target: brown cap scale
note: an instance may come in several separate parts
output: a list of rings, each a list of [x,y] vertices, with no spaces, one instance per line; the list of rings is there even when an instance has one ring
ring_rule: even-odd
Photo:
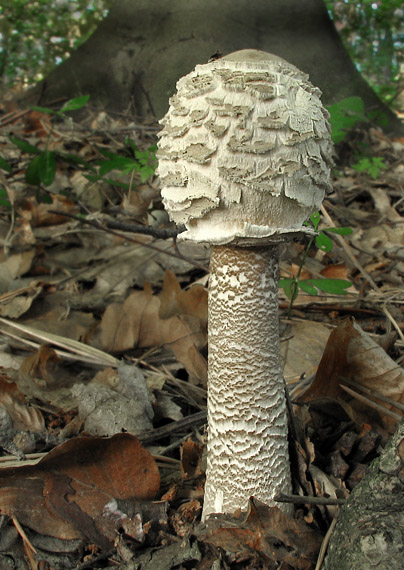
[[[332,148],[327,112],[321,104],[320,93],[297,68],[277,57],[257,50],[243,50],[196,68],[177,82],[177,93],[171,98],[169,110],[162,121],[158,153],[163,202],[172,220],[187,228],[178,237],[212,244],[209,287],[208,460],[203,519],[212,513],[231,513],[237,509],[245,510],[251,495],[270,505],[278,492],[290,492],[290,474],[288,452],[286,407],[279,346],[278,313],[278,243],[306,230],[303,223],[321,204],[325,192],[330,186],[330,171]]]

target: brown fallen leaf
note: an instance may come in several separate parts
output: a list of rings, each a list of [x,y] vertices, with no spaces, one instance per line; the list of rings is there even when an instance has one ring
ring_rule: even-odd
[[[386,415],[381,415],[359,403],[345,392],[340,385],[353,380],[357,385],[362,386],[400,403],[404,403],[404,370],[396,364],[384,350],[351,319],[346,319],[331,333],[321,360],[314,380],[308,389],[297,398],[301,402],[308,402],[323,398],[335,398],[343,404],[347,403],[361,414],[359,423],[369,418],[368,423],[380,421],[382,426],[393,432],[396,421]],[[385,407],[391,408],[392,406],[384,404]]]
[[[72,394],[71,389],[76,379],[63,364],[56,352],[51,346],[44,344],[33,354],[26,357],[22,364],[18,373],[18,386],[25,396],[31,398],[35,398],[42,402],[49,403],[56,407],[66,411],[71,409],[75,406],[76,401]]]
[[[0,296],[0,316],[16,319],[29,310],[33,302],[43,290],[43,286],[38,283],[31,283],[28,287],[24,287],[15,291],[8,291]]]
[[[180,467],[182,479],[184,480],[201,476],[203,472],[201,464],[204,447],[196,442],[192,441],[190,437],[188,440],[183,442],[180,451],[180,461],[181,459]]]
[[[86,538],[104,550],[112,546],[111,520],[103,527],[101,523],[103,511],[107,512],[111,500],[151,501],[159,490],[160,480],[158,468],[151,454],[141,446],[137,438],[128,434],[118,434],[110,438],[78,438],[70,440],[52,450],[37,465],[0,469],[0,513],[13,516],[22,524],[39,533],[65,540],[80,538]]]
[[[49,132],[51,129],[51,124],[52,118],[50,114],[45,113],[37,111],[32,110],[27,112],[23,118],[24,122],[24,133],[31,136],[44,137],[49,136]]]
[[[45,428],[44,420],[40,411],[36,408],[28,405],[24,396],[20,391],[16,383],[7,379],[7,377],[0,374],[0,405],[6,409],[12,421],[14,430],[29,431],[33,433],[38,432],[42,432]]]
[[[55,225],[66,223],[66,216],[56,214],[49,212],[52,210],[62,211],[68,213],[78,213],[78,207],[74,202],[62,195],[54,194],[49,194],[52,200],[52,204],[40,203],[33,197],[25,198],[18,210],[23,219],[29,222],[32,227]]]
[[[234,559],[240,557],[244,558],[256,551],[276,565],[272,567],[281,567],[287,570],[310,570],[317,556],[322,541],[322,537],[319,533],[304,522],[289,517],[276,507],[270,507],[252,499],[249,506],[249,512],[244,522],[233,519],[227,523],[219,516],[208,522],[206,530],[198,532],[199,539],[219,547],[233,555]]]
[[[160,307],[159,314],[160,318],[165,319],[178,314],[184,314],[198,317],[203,327],[207,327],[208,309],[208,292],[202,285],[196,284],[186,291],[182,290],[180,285],[175,275],[171,270],[167,270],[164,278],[162,290],[159,295],[160,303]]]
[[[204,303],[207,307],[207,297],[198,289],[195,295],[191,290],[187,292],[182,292],[174,275],[170,274],[166,279],[160,297],[153,295],[151,285],[145,284],[143,291],[132,292],[123,303],[113,303],[107,307],[101,321],[90,337],[89,343],[107,352],[119,353],[136,348],[148,348],[156,346],[162,346],[171,350],[176,357],[186,368],[189,374],[205,384],[207,379],[207,363],[200,351],[207,343],[206,320]]]
[[[350,273],[350,269],[343,263],[336,264],[330,264],[320,271],[321,275],[329,279],[340,279],[349,280]]]

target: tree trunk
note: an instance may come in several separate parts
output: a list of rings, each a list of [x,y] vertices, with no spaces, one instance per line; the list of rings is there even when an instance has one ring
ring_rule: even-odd
[[[254,48],[266,51],[282,57],[310,75],[311,81],[323,91],[323,102],[329,104],[353,95],[362,96],[366,108],[379,108],[383,105],[356,69],[345,49],[330,19],[322,0],[220,0],[116,0],[106,18],[88,41],[75,52],[69,60],[59,66],[41,83],[29,91],[24,101],[43,105],[61,97],[70,98],[83,94],[91,94],[92,103],[114,111],[128,110],[143,117],[153,115],[159,118],[166,112],[170,95],[174,92],[176,81],[194,68],[197,63],[206,63],[215,52],[225,54],[241,49]],[[389,115],[394,128],[394,115],[385,109]]]
[[[381,570],[404,570],[404,421],[402,421],[395,434],[378,459],[374,461],[362,481],[357,485],[347,503],[341,510],[336,527],[331,537],[328,554],[322,570]]]

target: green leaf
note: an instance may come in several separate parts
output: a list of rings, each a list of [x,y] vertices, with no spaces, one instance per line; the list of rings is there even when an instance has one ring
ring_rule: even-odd
[[[125,145],[129,146],[131,149],[133,153],[134,156],[137,151],[138,151],[138,148],[135,143],[131,138],[127,137],[126,136],[124,143],[125,141]]]
[[[116,155],[110,159],[96,164],[100,164],[99,175],[103,176],[113,170],[118,170],[126,174],[128,174],[134,170],[139,170],[139,165],[134,159],[118,155]]]
[[[364,157],[355,164],[351,166],[357,171],[365,173],[370,175],[373,179],[377,178],[382,170],[388,168],[384,161],[384,157],[372,157],[370,158]]]
[[[24,140],[14,136],[8,136],[9,140],[14,144],[21,150],[29,154],[38,154],[41,150],[30,144]]]
[[[153,176],[155,172],[155,168],[154,168],[151,166],[144,166],[139,172],[141,177],[141,181],[144,182],[146,182],[150,176]]]
[[[330,232],[341,235],[349,235],[353,233],[353,229],[349,227],[330,227],[332,228],[327,228],[322,231],[329,232]]]
[[[316,287],[313,286],[309,280],[303,280],[298,282],[298,286],[304,291],[310,295],[317,295],[318,291],[317,291]]]
[[[333,247],[333,242],[322,230],[319,235],[315,237],[317,247],[322,251],[327,252],[331,251]]]
[[[0,207],[7,208],[5,209],[11,210],[11,205],[8,196],[7,191],[3,188],[0,187]]]
[[[28,184],[39,186],[41,182],[39,171],[39,163],[40,155],[36,155],[30,162],[27,167],[25,174],[25,179]]]
[[[314,212],[310,217],[310,219],[312,223],[315,230],[317,230],[320,220],[321,217],[319,212]]]
[[[67,112],[81,109],[88,101],[90,99],[90,95],[85,95],[70,100],[66,102],[60,110],[59,113],[63,113]]]
[[[38,169],[39,177],[44,186],[50,186],[54,180],[55,175],[56,171],[56,161],[55,152],[46,150],[39,155],[39,160]]]
[[[61,158],[67,162],[74,165],[81,165],[85,167],[88,171],[92,172],[96,172],[95,168],[87,161],[83,159],[79,156],[71,153],[61,153],[59,152],[58,154],[60,158]]]
[[[283,289],[286,295],[289,299],[291,299],[293,295],[296,288],[294,286],[292,291],[292,286],[295,282],[296,281],[292,278],[284,278],[279,280],[279,287]]]
[[[367,122],[368,120],[364,112],[364,105],[362,100],[360,97],[352,96],[354,97],[349,97],[333,105],[327,107],[330,114],[330,121],[332,132],[332,138],[335,143],[338,143],[344,140],[349,130],[350,130],[359,122]]]
[[[50,185],[54,179],[56,168],[55,153],[51,151],[44,151],[32,159],[27,168],[25,175],[26,181],[30,184],[38,186],[42,183],[46,186]]]
[[[7,162],[5,159],[0,156],[0,167],[3,171],[4,170],[8,172],[11,172],[11,167]]]
[[[30,108],[35,111],[36,111],[49,114],[55,114],[58,112],[53,109],[47,107],[35,106],[31,106]]]
[[[310,279],[311,284],[318,288],[321,291],[333,294],[344,295],[348,293],[344,290],[348,288],[353,285],[350,281],[339,279]]]

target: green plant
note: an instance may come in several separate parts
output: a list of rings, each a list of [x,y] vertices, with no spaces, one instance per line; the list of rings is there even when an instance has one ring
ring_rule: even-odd
[[[4,207],[10,210],[11,206],[9,198],[6,189],[2,187],[0,187],[0,207]],[[4,158],[0,156],[0,169],[10,173],[12,170],[11,166],[10,166]]]
[[[9,198],[6,190],[2,187],[0,187],[0,207],[6,208],[7,210],[11,210],[11,206]]]
[[[345,140],[349,132],[361,123],[366,123],[375,122],[381,126],[386,126],[386,121],[384,116],[373,113],[366,113],[362,99],[358,97],[350,97],[328,107],[330,114],[330,123],[332,130],[332,139],[336,144]],[[354,154],[358,160],[352,166],[355,170],[370,175],[374,180],[378,177],[381,171],[388,167],[385,163],[383,157],[371,157],[365,155],[366,145],[358,143],[354,149]]]
[[[326,234],[331,233],[342,235],[348,235],[352,233],[352,229],[348,227],[334,227],[318,230],[321,215],[317,212],[310,217],[310,222],[306,222],[306,226],[311,226],[318,234],[311,237],[306,248],[295,277],[279,279],[279,287],[283,288],[289,300],[288,317],[290,316],[294,302],[300,289],[310,295],[317,295],[319,291],[331,294],[343,295],[348,293],[345,290],[353,284],[349,280],[320,278],[300,280],[301,273],[308,255],[314,242],[320,250],[327,252],[331,251],[333,246],[333,240]]]
[[[332,140],[336,143],[342,142],[350,131],[359,123],[368,122],[369,120],[364,110],[364,105],[362,99],[359,97],[353,96],[355,97],[349,97],[335,104],[328,106],[327,108],[330,114],[330,123],[332,131]]]
[[[38,189],[42,186],[46,187],[52,184],[55,176],[57,159],[61,159],[69,162],[74,161],[75,163],[80,162],[90,168],[90,165],[77,157],[73,157],[69,154],[51,150],[48,148],[53,132],[53,128],[51,128],[45,143],[45,149],[41,149],[16,136],[9,136],[9,138],[20,150],[33,156],[27,167],[25,174],[25,178],[26,182],[38,187]],[[55,110],[45,107],[32,107],[33,110],[52,115],[65,119],[67,112],[81,109],[89,100],[89,96],[87,95],[68,100],[59,110]]]
[[[63,161],[76,166],[80,165],[84,168],[86,178],[92,182],[102,181],[114,186],[129,190],[132,184],[105,176],[114,170],[126,174],[139,173],[142,183],[154,174],[157,165],[156,154],[156,144],[143,151],[139,150],[133,140],[126,138],[124,147],[121,153],[117,154],[101,148],[97,149],[105,157],[92,164],[82,159],[77,155],[49,149],[53,129],[52,125],[43,149],[15,136],[9,136],[10,140],[23,152],[32,156],[25,171],[25,178],[26,182],[38,188],[37,198],[42,201],[49,201],[48,195],[44,192],[38,192],[44,187],[50,186],[54,180],[58,161]],[[50,115],[66,120],[68,112],[81,109],[89,100],[90,96],[86,95],[69,100],[58,110],[45,107],[34,106],[32,110]],[[5,160],[0,156],[0,168],[10,172],[11,168]]]
[[[362,157],[358,162],[352,165],[352,166],[356,171],[364,173],[370,175],[373,179],[377,179],[381,171],[389,167],[384,162],[384,157]]]
[[[129,184],[114,179],[106,178],[104,176],[114,170],[119,171],[125,174],[129,174],[136,172],[140,175],[141,181],[145,182],[148,178],[154,174],[157,165],[156,152],[156,145],[150,146],[145,152],[138,149],[133,140],[125,138],[125,147],[122,154],[113,153],[104,149],[99,149],[99,151],[105,158],[94,163],[99,167],[97,175],[87,175],[88,180],[92,182],[97,182],[101,180],[107,183],[115,186],[119,186],[127,190],[131,189]]]
[[[363,123],[368,124],[372,122],[382,127],[388,125],[388,119],[383,113],[371,112],[365,112],[363,100],[359,97],[353,96],[344,99],[334,104],[326,107],[330,114],[330,123],[332,131],[332,139],[335,144],[342,142],[347,136],[350,131],[355,128],[358,124]]]

